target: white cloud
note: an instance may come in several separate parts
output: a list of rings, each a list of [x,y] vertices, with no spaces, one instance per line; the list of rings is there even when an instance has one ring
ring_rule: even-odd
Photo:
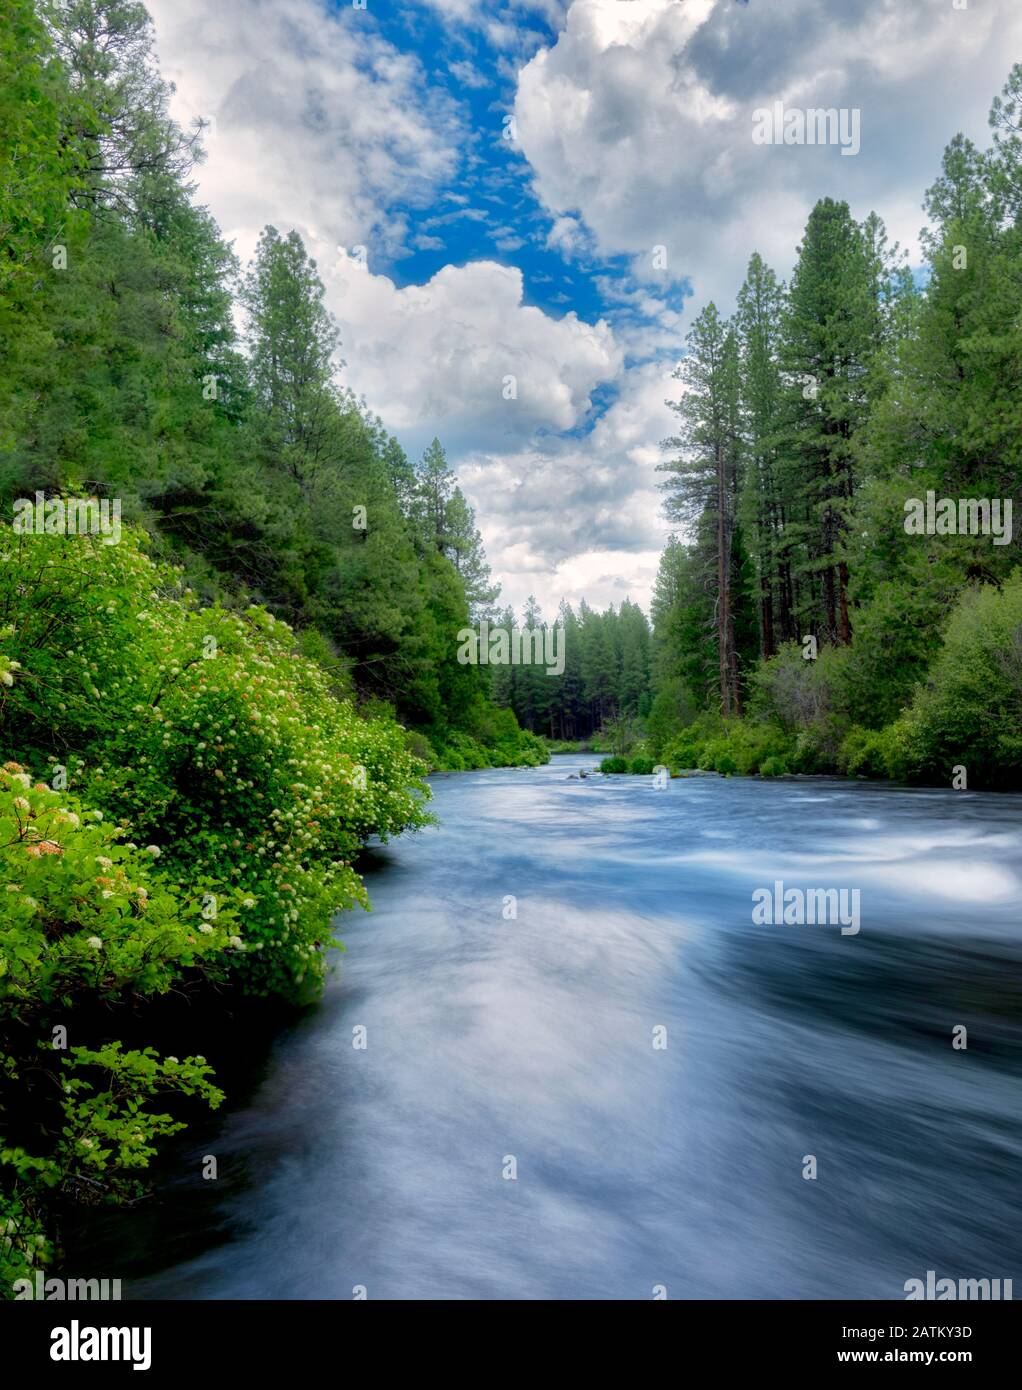
[[[577,219],[569,216],[559,216],[555,220],[547,236],[546,244],[549,249],[559,250],[567,258],[584,244],[585,233]]]
[[[491,80],[483,74],[467,60],[455,60],[448,65],[452,74],[462,86],[474,89],[480,89],[490,85]]]
[[[648,604],[668,526],[662,519],[656,467],[662,456],[660,441],[674,431],[676,418],[665,402],[678,391],[664,368],[646,364],[622,375],[618,396],[585,438],[550,440],[513,451],[480,451],[465,458],[460,471],[466,493],[478,512],[487,553],[500,557],[501,600],[520,610],[529,594],[534,594],[549,617],[563,596],[576,606],[584,596],[592,606],[603,607],[626,598]]]
[[[213,7],[200,0],[149,0],[163,73],[178,86],[172,111],[183,124],[199,116],[216,122],[206,140],[208,160],[200,172],[200,187],[228,236],[236,236],[240,253],[250,254],[262,223],[275,220],[340,244],[374,243],[396,251],[404,238],[403,220],[387,218],[386,209],[393,201],[426,202],[458,166],[458,146],[464,134],[456,107],[444,96],[429,89],[419,61],[382,40],[356,10],[335,10],[317,0],[222,0]]]
[[[606,323],[586,324],[572,312],[557,320],[524,303],[521,271],[486,260],[442,268],[427,283],[399,288],[392,281],[340,254],[331,265],[321,259],[319,268],[340,321],[348,380],[414,453],[438,432],[453,456],[488,441],[497,449],[518,449],[539,430],[562,431],[575,428],[589,411],[591,392],[620,373],[624,356]],[[514,377],[515,398],[507,378]]]
[[[730,302],[754,248],[787,272],[811,206],[822,195],[846,198],[860,217],[875,206],[901,244],[913,247],[921,220],[920,195],[938,172],[941,150],[963,125],[982,140],[988,105],[1022,46],[1022,9],[1015,0],[993,0],[958,11],[946,0],[845,0],[837,7],[814,0],[757,0],[747,7],[728,0],[574,0],[557,43],[538,52],[520,73],[515,107],[519,146],[533,168],[537,193],[553,214],[579,214],[605,253],[631,254],[636,274],[652,279],[651,248],[667,247],[669,275],[692,278],[697,298]],[[752,144],[752,111],[777,99],[799,106],[859,107],[862,114],[862,152],[848,159],[833,147],[765,147]]]

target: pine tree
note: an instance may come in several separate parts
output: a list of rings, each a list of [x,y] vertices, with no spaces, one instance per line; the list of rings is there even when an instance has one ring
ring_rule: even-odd
[[[299,235],[293,231],[284,239],[271,225],[260,236],[254,263],[246,276],[242,300],[247,312],[252,384],[259,412],[257,436],[263,454],[296,483],[306,500],[317,478],[338,461],[338,406],[333,386],[339,333],[324,303],[324,287]]]
[[[792,564],[786,536],[786,510],[777,482],[778,455],[782,429],[781,406],[783,390],[779,358],[779,347],[783,289],[773,272],[756,253],[751,258],[745,282],[739,294],[736,322],[740,341],[742,414],[747,460],[741,492],[740,514],[751,541],[759,596],[760,654],[766,659],[775,653],[778,644],[794,637]]]
[[[445,452],[438,439],[434,437],[417,466],[417,511],[424,544],[444,556],[451,547],[451,538],[448,532],[448,510],[456,485],[456,478],[448,466]]]
[[[663,486],[667,494],[668,517],[691,524],[704,520],[713,528],[716,593],[713,624],[717,635],[720,709],[726,718],[741,711],[741,693],[735,635],[733,599],[733,550],[742,462],[738,344],[735,330],[722,320],[712,302],[700,314],[687,338],[688,350],[676,374],[686,388],[679,400],[671,403],[683,423],[679,435],[666,441],[666,447],[681,451],[658,468],[673,476]]]
[[[486,561],[480,534],[475,524],[475,514],[465,499],[460,487],[455,486],[447,503],[444,516],[444,534],[448,555],[463,583],[472,621],[478,623],[482,618],[490,616],[500,592],[500,586],[492,582],[490,568]]]

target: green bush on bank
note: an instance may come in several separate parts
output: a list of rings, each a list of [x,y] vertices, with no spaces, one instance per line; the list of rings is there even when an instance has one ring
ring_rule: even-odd
[[[616,755],[602,759],[599,770],[606,774],[626,774],[644,776],[649,776],[653,774],[655,767],[654,759],[646,755],[639,755],[633,758]]]
[[[762,771],[765,763],[775,767],[782,765],[787,771],[795,757],[795,741],[775,724],[753,719],[725,721],[705,714],[666,746],[665,760],[674,772],[689,769],[715,770],[725,775],[753,775]],[[782,775],[775,771],[766,775]]]
[[[350,862],[371,835],[386,837],[425,822],[423,772],[393,720],[359,718],[350,703],[334,698],[322,668],[298,652],[290,629],[258,607],[239,613],[219,608],[201,609],[170,567],[154,565],[142,550],[140,533],[126,530],[115,547],[89,537],[17,536],[6,526],[0,533],[0,644],[12,683],[0,685],[0,717],[5,747],[40,780],[53,781],[63,768],[69,786],[159,855],[182,896],[216,911],[239,900],[246,902],[245,949],[236,966],[252,991],[289,993],[323,978],[331,915],[367,900]]]
[[[1022,572],[1017,571],[1000,587],[985,585],[965,591],[953,610],[941,649],[903,721],[893,726],[899,747],[899,756],[910,776],[949,785],[955,766],[965,767],[969,786],[1003,790],[1022,786]]]
[[[473,733],[456,730],[432,731],[430,769],[438,771],[459,771],[501,767],[539,766],[549,761],[549,752],[541,737],[518,727],[513,713],[509,710],[492,707],[481,712],[478,729]]]
[[[850,776],[951,786],[957,768],[964,768],[970,788],[1005,789],[1022,787],[1022,574],[1014,573],[1001,585],[983,585],[964,590],[953,610],[931,666],[903,713],[880,728],[869,728],[855,721],[855,657],[853,648],[821,648],[816,661],[805,661],[800,647],[792,642],[756,670],[748,716],[724,722],[718,715],[703,714],[678,731],[664,744],[664,761],[675,771],[697,768],[728,774],[778,776],[790,773]]]
[[[223,980],[230,955],[242,952],[242,902],[226,903],[213,921],[167,882],[152,853],[127,840],[127,832],[71,794],[34,782],[24,768],[12,760],[0,768],[0,871],[2,878],[0,953],[0,1114],[5,1138],[0,1142],[0,1286],[8,1296],[15,1280],[29,1277],[51,1259],[54,1246],[46,1231],[53,1201],[131,1200],[142,1192],[139,1175],[156,1152],[156,1141],[180,1130],[182,1122],[146,1103],[157,1095],[198,1096],[214,1107],[222,1100],[203,1058],[158,1058],[152,1048],[134,1052],[108,1040],[97,1049],[68,1045],[68,1032],[80,1033],[72,1014],[77,1004],[101,1002],[108,1009],[168,991],[187,973]],[[23,1090],[27,1074],[34,1078],[28,1104]]]

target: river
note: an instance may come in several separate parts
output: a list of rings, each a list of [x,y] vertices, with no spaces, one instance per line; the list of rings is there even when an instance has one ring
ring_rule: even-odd
[[[515,1298],[836,1298],[903,1299],[910,1278],[1011,1278],[1022,1296],[1020,1057],[1022,1053],[1022,798],[819,779],[677,779],[658,791],[649,777],[572,778],[595,758],[558,755],[548,767],[434,776],[436,826],[369,853],[366,873],[375,911],[344,919],[345,953],[321,1003],[275,1038],[249,1091],[189,1138],[156,1206],[109,1217],[101,1272],[125,1277],[125,1297],[147,1298]],[[753,923],[753,890],[793,886],[859,890],[859,929]],[[205,1153],[217,1156],[219,1180],[198,1178]],[[951,1045],[963,1025],[967,1047]]]

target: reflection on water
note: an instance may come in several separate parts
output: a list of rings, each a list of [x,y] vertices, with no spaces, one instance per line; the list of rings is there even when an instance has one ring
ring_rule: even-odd
[[[660,1283],[671,1297],[903,1298],[905,1280],[926,1275],[1022,1279],[1022,1237],[1017,1220],[1019,1118],[1021,798],[821,781],[677,780],[661,793],[645,778],[568,780],[592,758],[558,757],[547,769],[481,772],[434,779],[440,826],[373,853],[368,874],[375,912],[344,921],[347,953],[322,1005],[277,1040],[253,1095],[190,1139],[160,1206],[117,1216],[93,1233],[89,1266],[122,1276],[131,1298],[343,1298],[364,1285],[370,1297],[649,1298]],[[752,925],[752,889],[789,885],[860,889],[862,930]],[[219,1156],[220,1182],[200,1181],[202,1154]],[[968,1029],[968,1050],[951,1048],[956,1025]],[[802,1178],[804,1156],[816,1156],[818,1179]],[[367,1049],[352,1047],[357,1027],[367,1028]],[[666,1028],[667,1048],[653,1048],[654,1029]]]

